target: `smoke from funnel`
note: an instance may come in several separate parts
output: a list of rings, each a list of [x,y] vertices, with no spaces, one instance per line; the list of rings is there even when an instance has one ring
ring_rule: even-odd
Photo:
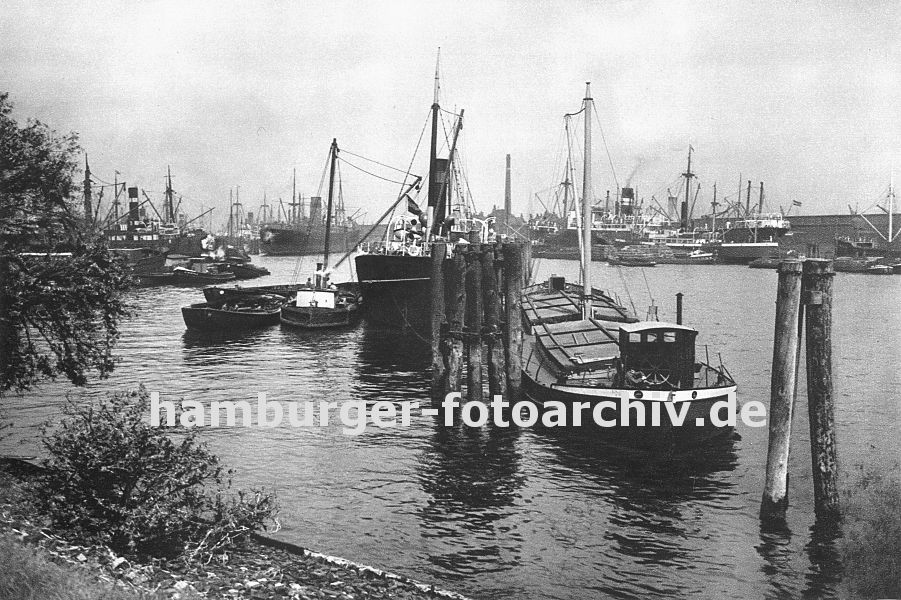
[[[643,157],[636,157],[636,162],[631,171],[625,180],[624,187],[631,187],[632,180],[641,168],[641,167],[645,165],[648,160]]]

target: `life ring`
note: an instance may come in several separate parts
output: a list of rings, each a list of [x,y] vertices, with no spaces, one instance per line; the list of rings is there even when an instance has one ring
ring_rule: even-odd
[[[408,254],[411,256],[420,256],[421,252],[421,247],[417,246],[409,246],[407,249]]]

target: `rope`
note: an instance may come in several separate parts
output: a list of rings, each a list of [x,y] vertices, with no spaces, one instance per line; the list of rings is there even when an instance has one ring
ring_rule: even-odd
[[[391,295],[392,301],[399,314],[400,314],[407,328],[419,339],[426,344],[430,344],[432,342],[428,339],[424,338],[408,320],[406,316],[406,312],[402,310],[398,304],[397,305],[397,300],[393,293]]]
[[[312,218],[308,218],[306,232],[306,236],[302,245],[300,251],[292,276],[292,283],[297,283],[305,256],[305,253],[310,240],[313,223]],[[325,163],[316,195],[321,197],[321,193],[325,177],[328,170],[331,157],[331,147],[329,153],[329,157]],[[292,203],[296,202],[296,198],[292,198]]]
[[[394,167],[366,157],[356,154],[346,149],[342,149],[341,152],[344,154],[348,154],[355,157],[374,163],[378,165],[406,174],[407,172],[402,169]]]
[[[351,163],[345,159],[341,158],[339,160],[344,163],[351,167],[369,175],[375,178],[392,183],[404,185],[405,181],[399,181],[386,178],[375,174]]]
[[[654,299],[647,280],[645,268],[641,267],[643,268],[640,269],[644,279],[649,296],[649,298],[652,304],[654,303]]]
[[[617,176],[615,170],[607,143],[606,139],[596,106],[596,104],[592,103],[598,122],[598,126],[608,159],[609,164],[613,175],[615,184],[617,189],[620,189]]]
[[[407,175],[404,179],[404,183],[400,184],[399,199],[396,203],[397,206],[400,202],[400,198],[404,192],[404,188],[407,184],[407,178],[411,170],[425,133],[429,124],[431,111],[429,111],[424,122],[419,138],[416,145],[407,170]],[[394,219],[394,214],[396,211],[396,205],[395,210],[391,212],[389,222]],[[359,241],[361,242],[365,241],[365,237]]]
[[[630,304],[632,308],[633,314],[638,315],[638,313],[633,301],[629,288],[623,276],[622,268],[618,265],[614,266],[617,270]]]

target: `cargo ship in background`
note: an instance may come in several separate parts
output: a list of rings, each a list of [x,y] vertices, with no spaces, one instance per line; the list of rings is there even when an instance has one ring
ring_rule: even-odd
[[[292,199],[286,207],[280,203],[276,220],[268,220],[272,208],[264,203],[261,209],[261,218],[259,229],[260,249],[263,254],[275,256],[295,256],[312,255],[321,253],[325,242],[326,224],[321,196],[311,196],[308,203],[306,198],[296,196],[296,175],[292,187]],[[329,252],[342,254],[351,251],[360,243],[368,228],[347,216],[342,195],[339,191],[334,212],[331,218],[331,234],[329,238]]]
[[[780,255],[780,242],[783,237],[791,234],[791,224],[780,212],[769,214],[757,214],[733,222],[729,221],[722,233],[723,239],[717,250],[720,262],[732,264],[747,264],[757,259],[766,258],[774,258]]]
[[[321,197],[315,196],[309,199],[309,213],[305,214],[300,210],[286,220],[262,223],[259,227],[260,249],[263,254],[274,256],[297,256],[318,254],[322,252],[324,246],[326,225],[323,213]],[[335,253],[343,253],[351,250],[359,244],[368,228],[347,217],[342,209],[332,217],[329,251]]]

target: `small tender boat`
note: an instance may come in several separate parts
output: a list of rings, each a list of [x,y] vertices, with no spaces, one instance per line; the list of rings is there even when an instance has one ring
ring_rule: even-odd
[[[782,259],[777,257],[759,257],[749,263],[749,268],[762,269],[777,269]]]
[[[182,314],[187,328],[208,331],[220,331],[225,332],[237,329],[245,329],[275,325],[279,322],[280,310],[287,300],[282,296],[267,294],[250,296],[236,297],[218,301],[194,304],[182,308]]]
[[[313,288],[298,290],[294,303],[282,307],[280,317],[281,324],[306,329],[332,328],[353,325],[359,316],[360,299],[357,294],[336,289],[326,289]]]
[[[876,275],[889,275],[893,274],[893,267],[888,265],[880,264],[877,264],[870,266],[866,269],[866,273]]]
[[[200,286],[231,281],[235,279],[235,274],[222,270],[222,265],[215,263],[195,263],[195,268],[175,267],[172,270],[173,278],[172,282],[174,285],[191,286]],[[197,265],[203,265],[198,269]]]
[[[652,267],[658,263],[654,252],[650,248],[637,245],[631,246],[626,246],[608,254],[607,257],[607,262],[611,265],[619,266]]]
[[[627,257],[621,256],[617,257],[613,256],[609,256],[607,260],[608,264],[616,266],[637,267],[653,267],[657,264],[654,259],[647,257]]]
[[[169,285],[173,285],[175,282],[175,275],[170,271],[165,271],[163,272],[155,272],[137,273],[133,275],[138,287],[151,287]]]
[[[250,262],[228,262],[224,270],[233,273],[236,279],[250,279],[265,276],[270,274],[270,272],[267,268],[251,264]]]
[[[869,267],[875,265],[878,258],[861,258],[845,256],[839,256],[834,259],[834,270],[837,272],[843,272],[866,273]]]
[[[688,253],[675,253],[670,256],[658,256],[656,260],[658,264],[712,264],[716,262],[715,255],[711,252],[706,252],[700,249],[696,249]]]
[[[327,275],[334,189],[334,180],[338,151],[337,141],[333,139],[330,150],[330,174],[328,194],[323,262],[317,265],[316,280],[313,286],[306,285],[296,291],[293,304],[286,305],[281,309],[280,320],[283,325],[307,329],[317,329],[343,327],[353,324],[359,315],[361,298],[357,293],[340,289],[335,284],[329,284]]]

